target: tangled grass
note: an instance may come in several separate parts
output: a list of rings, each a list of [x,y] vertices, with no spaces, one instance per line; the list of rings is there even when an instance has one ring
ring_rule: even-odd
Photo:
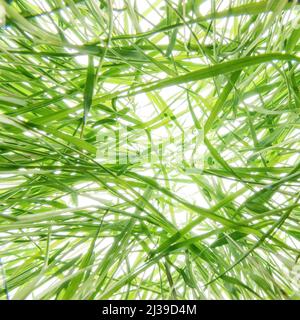
[[[0,0],[2,27],[0,31],[0,269],[0,299],[299,299],[299,221],[300,133],[299,54],[300,18],[299,7],[294,1],[206,0],[85,0],[17,0],[12,2]],[[117,138],[117,147],[135,154],[137,147],[158,136],[166,146],[190,129],[198,136],[203,135],[202,144],[194,147],[203,164],[196,166],[189,156],[170,165],[162,154],[154,162],[147,159],[121,162],[97,157],[97,152],[111,149],[110,142],[99,141],[99,134],[122,132]],[[125,137],[120,128],[128,131]]]

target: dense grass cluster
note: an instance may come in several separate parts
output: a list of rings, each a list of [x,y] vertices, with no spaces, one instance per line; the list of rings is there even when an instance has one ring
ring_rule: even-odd
[[[11,2],[0,0],[2,26],[0,32],[0,299],[299,299],[300,211],[299,207],[300,187],[300,98],[299,87],[300,11],[296,1],[279,0],[85,0],[16,0]],[[129,137],[118,136],[118,147],[124,148],[124,139],[133,153],[139,141],[159,135],[163,141],[175,140],[188,129],[204,137],[200,151],[204,166],[197,167],[189,158],[178,163],[166,163],[163,156],[154,161],[110,162],[96,156],[98,151],[111,146],[98,139],[100,132],[115,132],[126,127]]]

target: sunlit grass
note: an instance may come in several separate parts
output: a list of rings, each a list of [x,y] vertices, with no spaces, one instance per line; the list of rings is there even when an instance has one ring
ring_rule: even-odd
[[[199,0],[175,1],[91,0],[83,1],[29,0],[0,1],[2,27],[0,34],[0,298],[6,299],[299,299],[298,263],[300,234],[299,221],[300,134],[299,53],[300,20],[299,5],[286,1]],[[100,138],[103,133],[114,134],[119,131],[117,149],[122,152],[128,147],[132,155],[150,139],[163,141],[176,161],[170,162],[157,151],[155,161],[145,157],[123,163],[119,158],[114,163],[105,155],[113,146]],[[187,155],[182,160],[171,143],[191,130],[202,142],[191,147],[200,160],[198,167]]]

